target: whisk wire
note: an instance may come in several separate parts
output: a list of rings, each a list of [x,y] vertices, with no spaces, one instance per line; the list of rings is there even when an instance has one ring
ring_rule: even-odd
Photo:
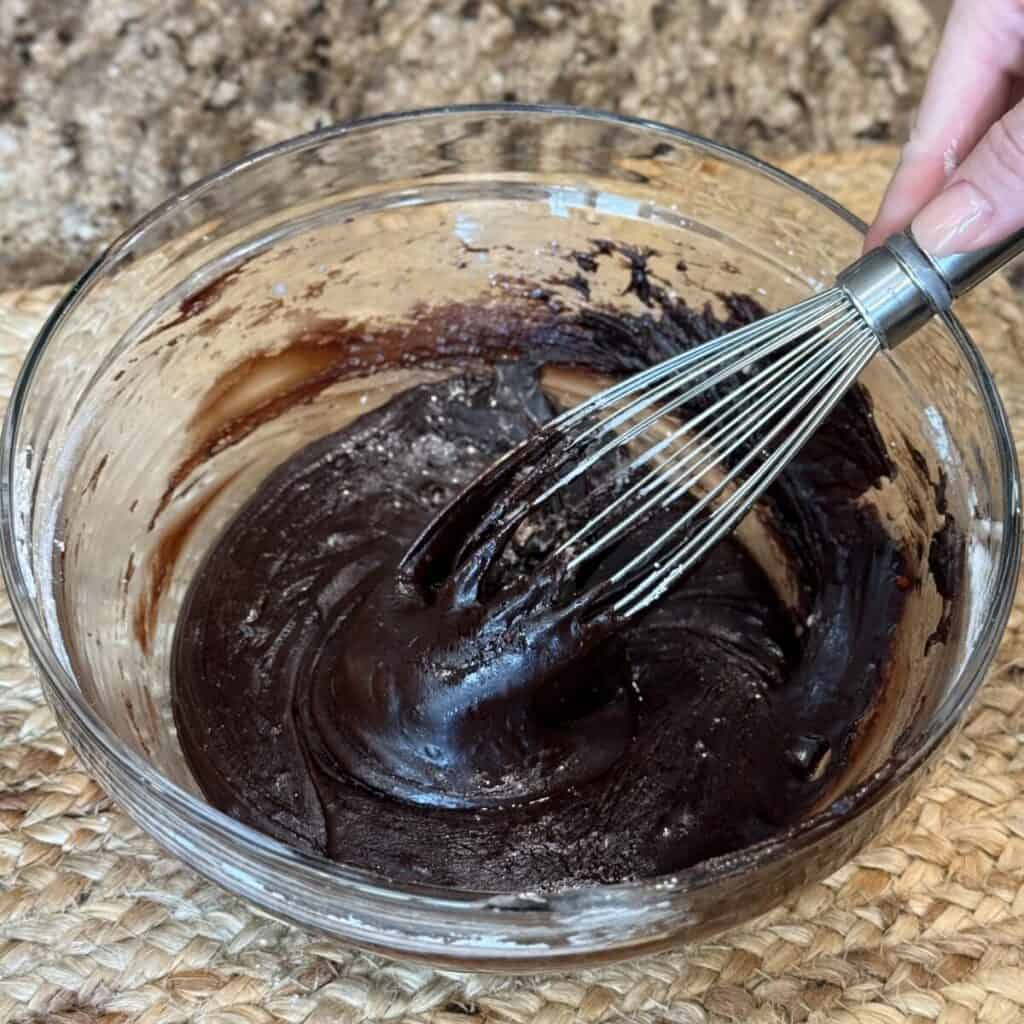
[[[690,435],[690,439],[606,506],[560,546],[556,554],[569,549],[595,530],[597,526],[634,497],[645,497],[657,487],[657,494],[620,522],[599,541],[573,558],[569,566],[578,565],[609,545],[638,518],[652,507],[670,489],[674,478],[687,471],[699,476],[746,441],[757,426],[737,437],[736,443],[722,453],[720,441],[733,434],[738,417],[742,416],[744,423],[770,409],[802,378],[787,377],[788,371],[816,347],[820,350],[800,371],[805,373],[817,367],[828,355],[817,338],[807,339],[768,368],[725,394],[707,409],[688,420],[635,459],[626,467],[625,474],[633,472],[681,438]],[[712,419],[712,425],[698,434],[696,430]],[[693,459],[705,453],[696,465]],[[664,503],[675,500],[675,493]]]
[[[842,365],[847,352],[848,338],[829,348],[828,352],[813,365],[805,369],[800,379],[803,390],[793,389],[795,401],[775,423],[764,432],[759,444],[745,454],[723,474],[719,482],[710,488],[650,545],[637,555],[612,578],[616,581],[623,579],[637,566],[652,558],[675,535],[685,528],[739,476],[749,464],[761,455],[766,445],[812,400],[817,392],[814,387],[826,385],[835,368]],[[734,432],[726,427],[730,441],[727,447],[693,469],[684,481],[671,485],[672,493],[660,499],[663,507],[669,505],[692,489],[699,483],[711,464],[728,464],[729,456],[743,447],[747,439],[765,424],[756,421],[744,431]]]
[[[709,356],[705,346],[697,346],[634,375],[560,414],[547,424],[547,429],[560,429],[592,414],[596,411],[616,403],[624,396],[630,395],[665,377],[675,377],[684,367],[705,361]],[[776,318],[770,317],[747,325],[714,342],[716,355],[737,351],[778,324],[768,324]],[[815,311],[835,303],[829,292],[813,296],[794,305],[789,311],[794,320],[802,319]]]
[[[841,371],[793,433],[769,455],[756,471],[741,484],[692,537],[688,537],[672,554],[614,604],[615,610],[630,618],[660,597],[678,578],[692,566],[749,511],[752,501],[767,488],[809,438],[878,350],[878,338],[865,327],[841,353],[832,365],[841,367]],[[821,393],[821,388],[809,394],[764,438],[767,444],[800,413],[815,395]],[[716,497],[742,470],[743,466],[757,453],[752,453],[713,490]],[[663,546],[667,538],[658,538],[656,551]],[[706,502],[702,497],[705,506],[713,497],[710,491]]]
[[[570,609],[591,614],[606,610],[628,619],[652,604],[739,522],[818,427],[882,343],[845,290],[836,288],[719,339],[706,342],[609,388],[551,421],[477,480],[459,508],[483,510],[483,519],[451,550],[450,536],[436,524],[459,522],[441,515],[406,555],[410,565],[435,548],[462,568],[458,578],[471,592],[491,562],[480,551],[501,552],[510,538],[528,544],[539,524],[527,520],[531,513],[611,455],[582,494],[564,493],[556,518],[577,524],[544,555],[544,565],[562,580],[558,587]],[[578,571],[632,530],[646,530],[640,548],[588,584]],[[681,502],[679,513],[665,518],[662,512]]]
[[[612,438],[539,495],[532,503],[535,508],[587,471],[609,452],[620,448],[645,432],[655,423],[696,397],[788,344],[802,333],[821,326],[824,312],[840,310],[841,314],[833,328],[855,320],[859,314],[848,307],[840,307],[833,298],[830,302],[808,301],[808,308],[801,313],[800,306],[784,320],[774,316],[750,326],[761,330],[742,329],[734,333],[743,337],[716,346],[714,354],[704,351],[709,346],[699,346],[680,357],[676,372],[664,383],[636,399],[624,408],[575,435],[565,450],[565,456],[596,436],[616,432]],[[614,403],[610,393],[617,391],[620,397],[627,392],[619,386],[602,393],[600,404],[583,403],[571,410],[573,418],[567,421],[560,417],[551,424],[551,428],[565,427]],[[656,405],[656,410],[624,432],[618,433],[618,428],[648,408]],[[636,393],[646,387],[643,374],[638,378],[631,378],[632,386],[628,393]],[[695,367],[688,373],[682,373],[683,358]],[[670,402],[658,405],[665,397],[680,391]],[[741,360],[737,354],[746,349]],[[717,373],[708,373],[718,367]]]

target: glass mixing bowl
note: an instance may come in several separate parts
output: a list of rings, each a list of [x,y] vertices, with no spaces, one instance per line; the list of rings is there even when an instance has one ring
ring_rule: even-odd
[[[964,535],[964,575],[945,641],[922,653],[936,614],[936,594],[923,587],[894,661],[885,700],[834,793],[804,821],[772,839],[666,877],[555,893],[481,894],[397,883],[295,851],[231,819],[204,802],[181,755],[169,706],[168,653],[182,594],[211,540],[273,465],[433,369],[346,374],[344,345],[318,343],[343,321],[409,322],[425,306],[498,296],[509,302],[637,304],[615,277],[596,281],[590,299],[556,282],[567,277],[566,253],[606,237],[657,251],[651,266],[691,303],[718,302],[722,291],[749,290],[774,309],[821,289],[859,252],[863,225],[835,203],[781,172],[729,149],[660,125],[574,109],[503,106],[435,110],[373,119],[304,136],[246,158],[175,196],[112,245],[59,303],[31,350],[9,405],[2,454],[3,571],[17,615],[58,718],[77,753],[118,804],[163,846],[202,874],[273,915],[370,949],[461,968],[531,970],[647,953],[739,923],[842,864],[905,805],[980,684],[1006,623],[1019,562],[1018,475],[1006,419],[983,360],[957,321],[934,324],[863,374],[881,431],[899,464],[912,442],[935,479],[944,470],[948,505]],[[907,534],[933,524],[937,513],[906,471],[877,497],[894,529]],[[274,357],[303,331],[310,332],[304,357]],[[275,416],[274,399],[284,389],[303,396]]]

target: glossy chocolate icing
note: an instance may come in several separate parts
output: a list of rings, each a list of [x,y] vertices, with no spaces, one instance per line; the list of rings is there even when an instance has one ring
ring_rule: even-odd
[[[178,623],[174,652],[174,712],[183,748],[202,790],[214,805],[286,842],[393,878],[492,891],[614,881],[669,872],[765,838],[800,818],[833,784],[881,690],[894,631],[904,609],[905,558],[862,495],[893,471],[862,390],[850,393],[769,493],[761,517],[787,559],[795,591],[784,597],[737,538],[722,543],[657,605],[626,624],[607,614],[566,614],[565,580],[551,579],[545,555],[587,502],[572,500],[536,530],[511,537],[503,553],[486,538],[454,560],[439,547],[411,563],[402,559],[430,519],[481,471],[558,410],[540,385],[546,366],[621,376],[760,315],[756,302],[727,296],[724,317],[692,309],[645,285],[650,312],[493,310],[474,350],[429,357],[452,376],[416,386],[295,454],[267,478],[217,540],[193,582]],[[646,520],[574,587],[594,584],[664,527],[667,512]],[[445,336],[446,313],[421,311],[417,329]]]

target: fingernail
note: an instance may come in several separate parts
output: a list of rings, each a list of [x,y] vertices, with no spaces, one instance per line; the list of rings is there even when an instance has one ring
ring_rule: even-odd
[[[911,228],[915,240],[925,251],[934,256],[941,256],[968,250],[988,225],[994,212],[991,204],[969,181],[960,181],[936,196],[914,219]]]

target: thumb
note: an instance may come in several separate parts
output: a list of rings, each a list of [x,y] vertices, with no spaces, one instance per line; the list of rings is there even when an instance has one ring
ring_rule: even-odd
[[[991,127],[956,172],[945,189],[929,202],[912,221],[912,232],[919,245],[935,257],[968,251],[998,242],[1024,226],[1024,104],[1018,104]]]

